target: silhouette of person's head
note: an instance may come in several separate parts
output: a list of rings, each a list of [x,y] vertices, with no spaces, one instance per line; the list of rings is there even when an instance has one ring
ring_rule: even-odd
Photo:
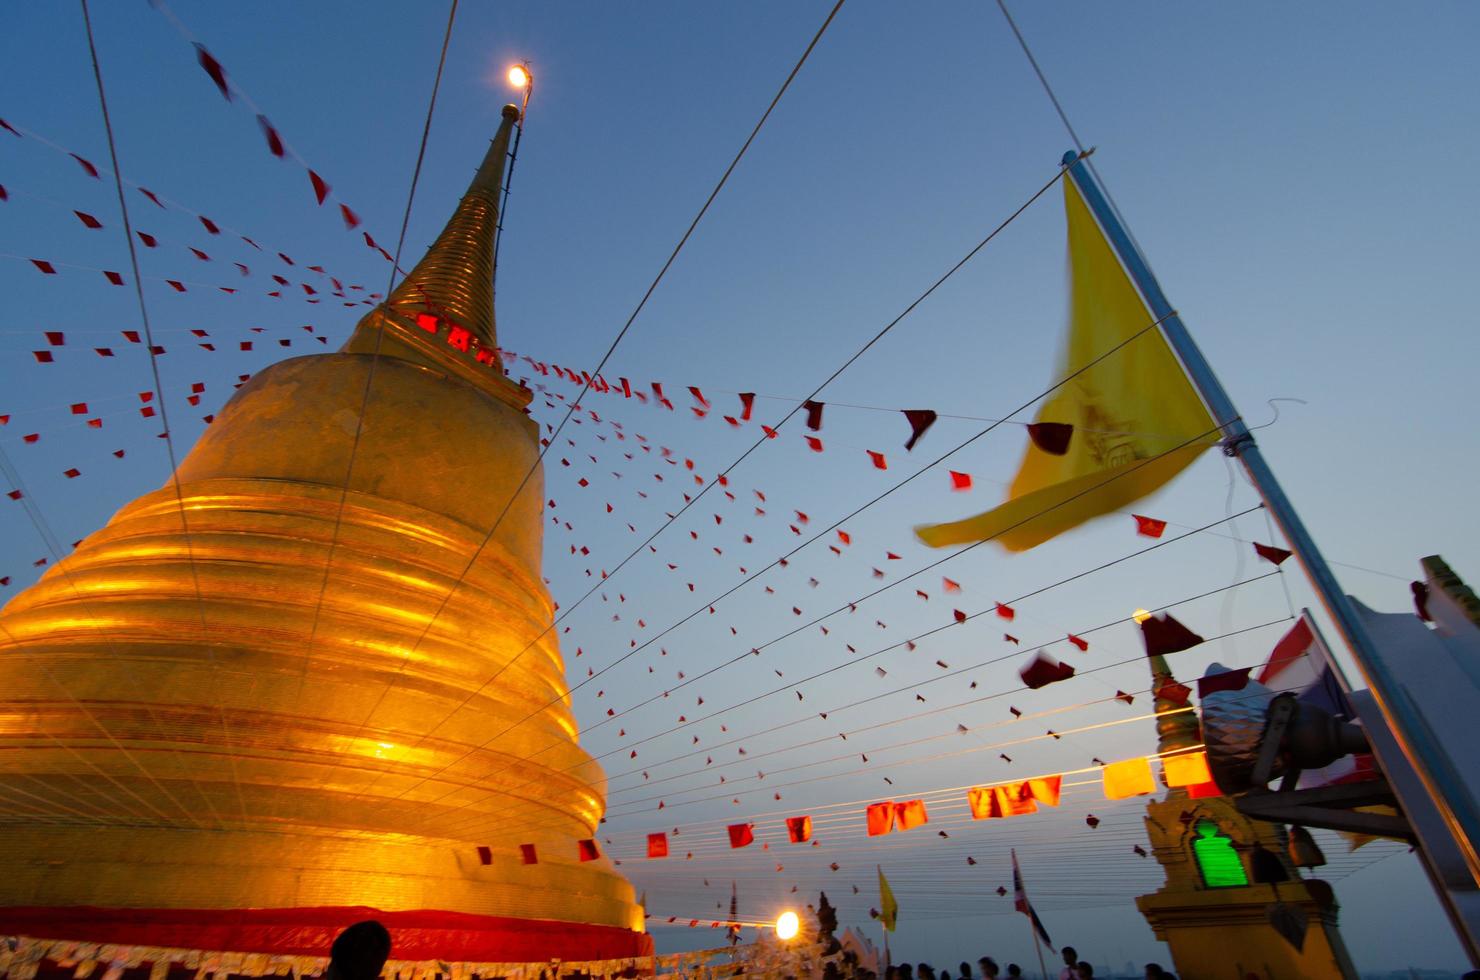
[[[373,920],[365,920],[354,924],[343,930],[333,943],[330,952],[330,962],[324,980],[377,980],[389,955],[391,947],[391,937],[383,925]]]
[[[1065,965],[1071,969],[1076,967],[1078,960],[1078,954],[1074,947],[1070,946],[1066,946],[1062,948],[1062,958]]]

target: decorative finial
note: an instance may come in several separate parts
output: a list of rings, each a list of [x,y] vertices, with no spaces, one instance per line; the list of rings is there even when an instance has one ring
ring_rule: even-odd
[[[449,222],[424,257],[395,289],[383,305],[391,311],[414,321],[419,314],[429,314],[464,328],[488,348],[496,347],[496,325],[492,288],[494,241],[498,224],[500,199],[511,133],[522,114],[516,105],[503,106],[502,121],[483,161]]]
[[[1152,688],[1159,741],[1158,752],[1165,753],[1191,748],[1200,742],[1200,726],[1195,712],[1188,710],[1186,701],[1174,696],[1180,686],[1172,674],[1164,656],[1158,654],[1147,656],[1152,679]]]

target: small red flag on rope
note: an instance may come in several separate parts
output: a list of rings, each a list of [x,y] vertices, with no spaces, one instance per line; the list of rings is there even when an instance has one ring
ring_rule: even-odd
[[[330,186],[313,170],[309,168],[308,172],[318,204],[322,205],[330,190]]]
[[[1167,613],[1162,613],[1155,616],[1149,616],[1140,622],[1146,652],[1148,656],[1165,655],[1189,649],[1204,642],[1204,638],[1191,630]]]
[[[1291,556],[1292,552],[1288,550],[1255,542],[1253,546],[1258,556],[1278,566]]]
[[[1073,432],[1073,425],[1068,423],[1039,422],[1027,424],[1027,428],[1030,439],[1042,451],[1051,455],[1061,456],[1067,453]]]
[[[1176,681],[1169,677],[1164,677],[1154,693],[1156,698],[1170,701],[1179,705],[1186,706],[1189,702],[1192,688]]]
[[[804,843],[810,840],[812,832],[812,818],[808,815],[787,818],[786,822],[789,839],[792,843]]]
[[[100,221],[90,214],[75,210],[74,213],[83,224],[86,227],[90,229],[100,229],[103,227]]]
[[[814,431],[820,430],[823,415],[824,403],[819,402],[812,400],[808,400],[803,403],[803,407],[807,413],[806,424],[807,428]]]
[[[669,856],[667,833],[660,832],[647,834],[647,857],[651,859],[662,858]]]
[[[519,845],[522,863],[526,865],[533,865],[538,863],[536,845],[532,843],[525,843]]]
[[[970,474],[953,471],[949,471],[953,491],[966,491],[971,489],[973,484],[972,478]]]
[[[887,461],[883,453],[870,450],[866,450],[871,460],[874,467],[881,470],[888,470]]]
[[[231,98],[230,92],[223,67],[217,59],[209,53],[205,47],[198,42],[194,42],[199,64],[215,84],[225,99],[229,102]]]
[[[727,830],[731,848],[736,849],[745,847],[752,843],[754,839],[752,825],[748,823],[728,825]]]
[[[29,260],[38,270],[44,274],[53,275],[57,274],[53,265],[49,261],[34,259]]]
[[[742,412],[740,417],[742,421],[747,421],[751,420],[755,397],[755,393],[743,392],[738,394],[742,404]]]
[[[1167,526],[1167,521],[1145,516],[1132,514],[1137,526],[1137,534],[1153,538],[1161,538]]]
[[[75,159],[88,175],[96,179],[101,179],[98,168],[88,160],[75,153],[68,153],[74,159]]]
[[[1197,685],[1198,697],[1201,699],[1212,693],[1223,691],[1234,691],[1243,690],[1247,685],[1251,669],[1247,667],[1234,670],[1223,671],[1198,678]]]
[[[285,157],[285,147],[280,135],[264,114],[258,114],[257,119],[263,131],[270,151],[275,157],[281,158]]]
[[[1065,680],[1073,676],[1075,671],[1072,665],[1061,663],[1040,650],[1028,664],[1020,670],[1020,676],[1025,686],[1031,689],[1038,689],[1049,684]]]
[[[911,435],[903,447],[910,452],[918,441],[936,421],[938,417],[936,411],[925,409],[927,410],[902,410],[911,428]]]

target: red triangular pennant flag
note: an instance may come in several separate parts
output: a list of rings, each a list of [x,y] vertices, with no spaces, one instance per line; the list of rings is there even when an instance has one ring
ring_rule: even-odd
[[[1253,546],[1258,556],[1278,566],[1291,556],[1292,552],[1288,550],[1255,542]]]
[[[747,823],[728,825],[727,830],[731,849],[737,849],[747,846],[753,842],[754,838],[752,825]]]
[[[1197,686],[1199,700],[1210,694],[1221,691],[1234,691],[1243,690],[1247,685],[1252,668],[1246,667],[1240,669],[1224,671],[1204,676],[1198,679]]]
[[[209,53],[205,47],[198,42],[195,43],[199,63],[215,84],[225,99],[229,102],[231,98],[230,92],[223,68],[217,59]]]
[[[264,115],[258,114],[257,119],[264,133],[270,152],[276,157],[281,158],[285,157],[285,147],[280,135],[276,129]]]
[[[1060,663],[1040,649],[1028,664],[1020,670],[1020,677],[1026,687],[1036,689],[1073,677],[1075,671],[1072,665]]]
[[[1141,515],[1132,514],[1137,526],[1137,534],[1153,538],[1161,538],[1167,526],[1167,521]]]
[[[330,190],[330,186],[314,171],[310,168],[308,172],[318,204],[322,205]]]
[[[1162,613],[1155,616],[1149,616],[1140,622],[1146,652],[1148,656],[1165,655],[1187,650],[1204,642],[1204,638],[1189,629],[1167,613]]]
[[[1070,423],[1038,422],[1027,424],[1028,434],[1034,445],[1042,451],[1051,455],[1061,456],[1067,453],[1074,428]]]
[[[910,452],[918,441],[936,421],[938,416],[934,410],[902,410],[911,428],[911,435],[903,447]]]

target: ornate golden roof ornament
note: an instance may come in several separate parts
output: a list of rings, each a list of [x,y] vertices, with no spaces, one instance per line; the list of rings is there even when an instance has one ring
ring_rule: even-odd
[[[496,319],[493,296],[494,245],[499,223],[499,209],[511,135],[520,118],[520,109],[511,104],[503,106],[501,123],[482,162],[451,218],[423,258],[392,291],[389,297],[361,320],[343,350],[348,353],[374,353],[418,362],[443,372],[459,375],[522,407],[530,396],[505,379],[497,346]]]

